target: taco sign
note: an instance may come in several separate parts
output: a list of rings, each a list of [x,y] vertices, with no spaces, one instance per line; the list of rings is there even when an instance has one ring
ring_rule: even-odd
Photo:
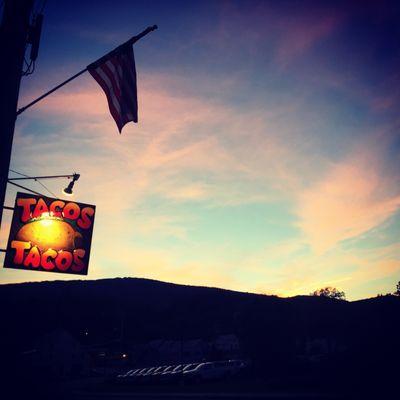
[[[16,197],[14,211],[4,263],[5,268],[74,274],[87,276],[95,211],[96,206],[33,195],[18,192]]]

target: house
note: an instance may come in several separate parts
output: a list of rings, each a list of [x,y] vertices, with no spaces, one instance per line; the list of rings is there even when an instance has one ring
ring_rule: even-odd
[[[171,364],[178,363],[199,362],[205,359],[209,352],[209,346],[207,342],[201,339],[181,340],[172,340],[156,339],[144,344],[133,346],[133,356],[137,362],[144,365],[151,364]]]
[[[233,334],[219,335],[214,340],[206,340],[201,338],[181,340],[156,339],[149,342],[133,346],[132,351],[132,357],[135,361],[135,364],[145,365],[149,365],[158,364],[156,365],[168,364],[187,363],[207,361],[221,359],[237,358],[240,354],[240,343],[238,337]]]
[[[239,355],[240,349],[240,343],[238,337],[234,334],[226,334],[224,335],[220,335],[215,338],[211,343],[212,348],[220,354],[226,358],[235,357]]]
[[[62,329],[57,329],[40,337],[37,342],[34,362],[37,368],[47,372],[54,377],[62,377],[79,375],[83,372],[86,366],[86,359],[85,354],[79,342],[71,335],[66,331]]]

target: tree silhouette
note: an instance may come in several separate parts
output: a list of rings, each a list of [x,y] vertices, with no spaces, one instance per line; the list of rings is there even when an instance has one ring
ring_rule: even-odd
[[[345,300],[345,294],[343,291],[339,291],[337,288],[331,287],[326,287],[317,290],[310,294],[313,296],[325,297],[340,300]]]
[[[400,281],[397,283],[396,290],[394,293],[394,295],[399,296],[400,296]]]

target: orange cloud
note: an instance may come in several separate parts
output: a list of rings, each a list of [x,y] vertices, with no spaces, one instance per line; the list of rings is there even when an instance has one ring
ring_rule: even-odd
[[[380,248],[362,249],[353,248],[351,249],[337,248],[329,250],[324,255],[309,251],[309,246],[297,238],[293,238],[267,247],[263,250],[245,257],[237,266],[239,271],[246,271],[246,276],[253,276],[252,282],[246,282],[248,288],[252,291],[260,293],[275,294],[283,296],[306,295],[322,287],[333,286],[345,291],[348,299],[356,299],[375,295],[380,292],[385,293],[392,291],[397,279],[397,275],[400,271],[400,247],[398,243]],[[379,288],[371,293],[371,282],[384,279],[389,278],[381,282]]]
[[[82,78],[82,83],[54,94],[31,110],[28,115],[61,122],[68,127],[63,133],[56,132],[42,141],[25,133],[16,137],[17,150],[28,164],[35,166],[64,165],[78,166],[82,175],[90,181],[90,192],[85,189],[86,196],[104,203],[104,209],[110,208],[106,204],[115,203],[129,196],[132,205],[135,201],[153,193],[175,201],[206,200],[218,204],[225,204],[268,200],[279,191],[283,193],[294,189],[298,183],[297,172],[292,170],[291,164],[296,157],[296,165],[302,164],[300,158],[285,139],[283,130],[274,126],[274,119],[286,113],[288,108],[272,107],[267,110],[243,110],[238,114],[236,110],[218,101],[186,94],[180,79],[175,77],[151,74],[142,76],[139,90],[140,108],[140,124],[128,124],[121,135],[117,134],[115,124],[109,114],[105,97],[101,90],[93,80]],[[39,160],[33,156],[35,148],[46,153]],[[19,122],[19,130],[30,130],[22,118]],[[87,158],[73,149],[85,149],[91,156]],[[125,184],[128,178],[136,190]],[[266,187],[275,188],[265,192]],[[98,167],[107,164],[107,169]]]
[[[324,178],[318,183],[302,191],[299,196],[299,203],[296,211],[299,219],[298,225],[315,251],[323,252],[334,246],[341,241],[355,237],[381,224],[396,212],[400,205],[400,194],[395,177],[391,179],[386,173],[379,157],[379,149],[375,149],[378,154],[373,150],[364,148],[364,149],[350,155],[345,161],[333,165]]]

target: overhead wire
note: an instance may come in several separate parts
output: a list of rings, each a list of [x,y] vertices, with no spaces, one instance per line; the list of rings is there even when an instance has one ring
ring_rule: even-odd
[[[53,197],[58,198],[58,196],[53,192],[44,184],[38,179],[35,179],[35,181],[37,181],[46,191],[47,189],[47,193],[48,191]]]
[[[29,178],[29,176],[25,174],[19,172],[12,169],[9,169],[10,171],[19,175],[22,176]]]
[[[44,184],[38,179],[36,177],[34,180],[40,184],[48,193],[50,193],[53,197],[58,198],[58,196],[53,192]],[[12,169],[10,169],[10,171],[21,176],[29,178],[31,177],[27,175],[19,172]]]

